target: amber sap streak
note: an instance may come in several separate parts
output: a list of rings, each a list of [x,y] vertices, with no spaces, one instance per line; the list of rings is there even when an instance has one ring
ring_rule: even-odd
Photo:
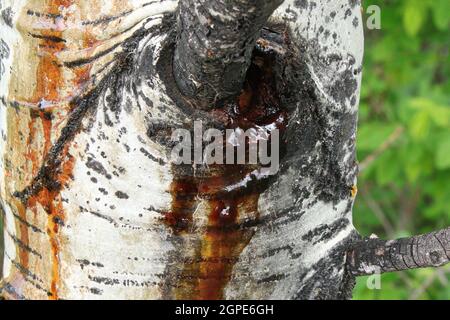
[[[11,127],[18,130],[12,130],[8,142],[11,146],[25,144],[24,148],[17,149],[22,151],[26,161],[23,166],[15,170],[6,172],[6,176],[11,179],[23,179],[22,174],[26,173],[30,181],[35,177],[43,165],[52,146],[53,132],[59,123],[53,123],[53,119],[58,111],[62,90],[65,84],[62,69],[62,63],[58,58],[58,53],[66,49],[65,42],[58,42],[49,40],[56,37],[63,38],[63,32],[55,29],[39,29],[40,35],[49,38],[39,40],[36,49],[38,60],[36,71],[36,83],[32,97],[27,101],[39,106],[41,102],[49,102],[57,106],[45,110],[32,108],[23,109],[19,112],[14,111],[7,113],[11,120]],[[52,261],[50,290],[52,299],[58,299],[58,284],[60,280],[60,274],[59,257],[60,245],[57,237],[60,225],[64,223],[64,212],[59,190],[70,180],[75,160],[70,156],[67,146],[61,154],[61,163],[51,174],[54,181],[62,187],[51,190],[45,188],[29,199],[28,203],[23,203],[13,196],[10,200],[17,209],[18,215],[23,221],[27,221],[27,210],[31,210],[36,220],[38,212],[38,203],[48,213],[47,229],[51,250]],[[26,270],[30,265],[29,253],[25,248],[30,242],[27,225],[19,223],[20,238],[25,246],[19,246],[19,262]],[[71,89],[77,89],[90,79],[91,64],[79,67],[74,70],[74,77]],[[56,17],[62,8],[67,7],[73,4],[74,0],[48,0],[43,5],[43,11]],[[87,30],[84,36],[84,48],[95,48],[96,40]],[[25,140],[21,139],[24,116],[28,122],[28,133]],[[10,158],[13,163],[15,158],[22,156],[12,151]]]
[[[195,248],[181,248],[185,252],[194,252],[194,257],[184,260],[183,272],[178,277],[173,299],[186,299],[215,300],[224,298],[224,289],[231,277],[232,271],[241,254],[253,236],[254,232],[253,228],[240,225],[244,219],[255,220],[259,219],[258,204],[260,192],[250,187],[245,188],[234,193],[226,191],[226,187],[241,181],[256,168],[251,166],[221,165],[218,173],[206,178],[186,177],[180,177],[174,169],[175,178],[171,186],[172,204],[172,211],[166,215],[166,224],[171,227],[175,235],[185,239],[190,238],[201,238],[193,245],[191,240],[185,243],[196,246]],[[229,126],[245,129],[259,125],[276,124],[281,131],[285,131],[286,112],[281,109],[277,94],[273,69],[274,60],[273,56],[255,52],[252,65],[248,71],[246,83],[243,91],[237,101],[231,104],[213,112]],[[193,214],[200,200],[203,199],[209,209],[206,228],[198,230],[194,227]],[[258,182],[260,188],[263,182]]]
[[[196,255],[185,262],[177,288],[174,293],[174,297],[178,299],[216,300],[223,298],[223,291],[231,276],[232,270],[242,251],[247,245],[253,235],[253,230],[239,228],[239,213],[244,212],[256,219],[258,215],[257,208],[259,194],[241,195],[234,199],[211,199],[206,201],[209,208],[207,227],[200,235],[199,247],[195,248]],[[189,236],[192,225],[192,214],[198,202],[198,198],[204,196],[208,198],[215,197],[214,193],[230,182],[218,177],[210,179],[200,180],[194,178],[177,180],[172,183],[171,192],[173,199],[171,212],[166,215],[166,222],[178,236]]]
[[[39,44],[40,53],[36,76],[37,82],[33,98],[33,102],[39,104],[40,102],[47,101],[55,102],[60,101],[60,91],[64,84],[64,79],[61,68],[61,63],[57,57],[57,54],[65,49],[65,43],[42,39]],[[50,190],[45,187],[38,194],[29,199],[27,206],[36,214],[38,202],[44,208],[48,215],[47,228],[51,250],[52,262],[50,290],[51,294],[51,299],[58,299],[58,284],[60,280],[59,252],[60,246],[58,238],[59,224],[64,222],[64,213],[59,190]],[[35,122],[38,118],[42,124],[43,149],[29,152],[29,160],[33,163],[33,167],[32,171],[34,176],[36,170],[42,166],[45,159],[52,146],[52,134],[53,126],[52,121],[53,115],[49,112],[39,110],[39,117],[30,116],[30,141],[36,138]],[[71,157],[69,162],[66,157],[69,157],[67,147],[62,155],[63,161],[59,174],[55,174],[59,183],[63,185],[64,181],[73,169],[73,161]],[[58,15],[63,7],[68,7],[73,4],[74,0],[49,0],[46,10],[47,14]],[[41,30],[41,36],[50,37],[64,38],[61,30],[47,29]],[[37,153],[42,155],[42,163],[36,163],[38,158]],[[29,149],[34,149],[31,145]]]
[[[59,226],[64,223],[65,217],[62,199],[61,198],[60,191],[72,178],[72,174],[75,162],[73,157],[68,153],[69,145],[67,145],[62,152],[63,163],[54,174],[53,180],[58,183],[59,187],[53,190],[45,187],[37,194],[31,197],[28,201],[27,206],[34,211],[38,210],[38,204],[40,204],[48,215],[47,232],[50,240],[51,254],[52,259],[50,291],[51,294],[50,299],[58,299],[58,285],[60,281],[60,271],[59,260],[60,244],[58,238]]]
[[[209,218],[208,229],[202,240],[202,246],[201,255],[204,260],[199,266],[198,295],[198,299],[203,300],[212,300],[223,299],[224,289],[230,279],[234,265],[242,252],[252,238],[254,231],[247,229],[241,229],[237,226],[240,209],[252,213],[256,216],[258,215],[257,207],[259,195],[255,194],[231,200],[222,200],[210,201],[211,210]]]
[[[29,265],[29,253],[24,247],[23,249],[20,245],[19,250],[19,261],[21,265],[24,269],[28,269]],[[28,228],[25,224],[21,223],[19,224],[19,228],[21,239],[21,241],[26,245],[30,244],[29,243],[29,239]],[[26,207],[19,201],[15,201],[16,206],[18,211],[17,212],[19,216],[22,220],[26,218]]]
[[[57,100],[58,96],[58,89],[61,85],[61,75],[57,60],[53,56],[64,48],[64,44],[60,43],[52,43],[51,41],[41,40],[39,44],[39,61],[36,72],[36,85],[31,102],[37,104],[43,100]],[[51,120],[47,119],[43,111],[35,111],[30,109],[28,127],[29,130],[28,137],[26,141],[27,147],[25,155],[28,163],[31,164],[31,168],[26,168],[30,177],[34,177],[38,171],[46,154],[50,148],[51,144]],[[37,129],[37,121],[40,120],[42,127],[44,143],[43,149],[39,150],[33,145],[40,136]],[[24,248],[19,248],[20,264],[27,269],[29,260],[29,253]],[[22,223],[20,226],[21,240],[25,245],[29,246],[29,240],[28,229]],[[27,209],[23,204],[16,202],[19,217],[23,220],[27,222]],[[61,36],[61,32],[49,30],[42,30],[42,36]],[[20,128],[21,117],[15,117],[16,123],[16,127]],[[51,7],[56,5],[56,3],[50,3]],[[56,10],[48,10],[53,14]]]

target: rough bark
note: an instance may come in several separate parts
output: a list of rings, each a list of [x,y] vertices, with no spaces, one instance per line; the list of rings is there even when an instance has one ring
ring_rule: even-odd
[[[246,74],[251,62],[252,53],[262,28],[271,14],[284,1],[280,0],[217,0],[213,1],[205,0],[183,0],[179,2],[178,17],[178,33],[174,58],[174,69],[175,79],[181,92],[194,101],[195,106],[204,109],[211,109],[217,106],[217,102],[229,98],[235,98],[242,90]]]
[[[363,240],[354,244],[352,249],[348,252],[348,270],[353,274],[357,276],[378,273],[391,272],[417,268],[434,267],[438,267],[449,263],[450,259],[450,228],[412,237],[386,241],[375,238]]]

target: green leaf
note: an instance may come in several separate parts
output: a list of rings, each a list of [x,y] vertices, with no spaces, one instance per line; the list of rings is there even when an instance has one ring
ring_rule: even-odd
[[[447,128],[450,123],[450,108],[446,106],[441,105],[434,101],[430,99],[422,98],[416,98],[411,100],[409,106],[415,110],[420,110],[426,112],[433,122],[440,127]]]
[[[389,150],[382,154],[376,162],[376,178],[378,185],[383,186],[387,185],[392,182],[397,180],[400,170],[401,172],[400,164],[398,160],[398,155],[394,152],[390,152]]]
[[[450,22],[450,1],[448,0],[434,0],[432,5],[433,19],[435,25],[439,30],[444,31],[448,30]]]
[[[429,161],[427,161],[427,155],[422,145],[418,143],[414,143],[410,145],[405,151],[407,156],[404,160],[403,164],[407,179],[411,183],[415,183],[419,177],[425,175],[429,169]]]
[[[428,136],[430,125],[430,119],[429,115],[427,111],[421,111],[416,114],[411,120],[409,124],[410,133],[413,139],[417,140],[418,141],[423,140]]]
[[[407,177],[409,182],[412,183],[416,182],[422,170],[420,163],[412,162],[407,164],[406,163],[405,169]]]
[[[360,125],[358,132],[358,149],[361,151],[372,151],[379,147],[394,131],[398,125],[393,124],[389,124],[377,122],[365,123],[367,124]]]
[[[436,155],[435,163],[437,168],[443,170],[441,169],[446,169],[450,168],[450,133],[449,133],[447,138],[440,141],[438,144]]]
[[[408,35],[412,36],[416,36],[419,31],[424,23],[425,20],[426,8],[422,0],[417,1],[408,1],[404,9],[403,21],[404,27]]]

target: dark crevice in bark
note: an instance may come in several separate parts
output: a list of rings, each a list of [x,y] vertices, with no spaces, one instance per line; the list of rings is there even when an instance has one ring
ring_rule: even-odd
[[[182,0],[179,5],[178,14],[178,30],[177,41],[174,58],[174,74],[176,82],[180,90],[186,97],[194,100],[197,108],[208,110],[214,108],[217,103],[225,99],[236,97],[241,91],[245,78],[246,73],[251,62],[252,53],[262,28],[272,13],[284,1],[280,0],[226,0]]]
[[[385,241],[377,238],[364,239],[353,244],[348,253],[348,269],[353,275],[358,276],[376,273],[392,272],[411,269],[442,266],[450,262],[450,227],[445,229],[425,234],[402,239]]]

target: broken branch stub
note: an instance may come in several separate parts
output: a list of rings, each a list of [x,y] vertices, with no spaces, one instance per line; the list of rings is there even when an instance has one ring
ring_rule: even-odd
[[[280,0],[261,1],[249,0],[241,1],[235,0],[230,1],[218,0],[211,1],[199,0],[184,0],[179,2],[178,17],[178,32],[173,67],[176,82],[181,92],[190,99],[195,99],[196,107],[207,110],[215,107],[216,103],[222,100],[235,97],[240,93],[244,82],[246,73],[251,62],[251,56],[261,29],[275,9],[284,1]]]
[[[428,267],[440,267],[450,262],[450,227],[445,229],[413,237],[387,241],[376,238],[363,240],[354,244],[348,255],[348,270],[354,275],[359,276],[377,273],[381,273]]]

